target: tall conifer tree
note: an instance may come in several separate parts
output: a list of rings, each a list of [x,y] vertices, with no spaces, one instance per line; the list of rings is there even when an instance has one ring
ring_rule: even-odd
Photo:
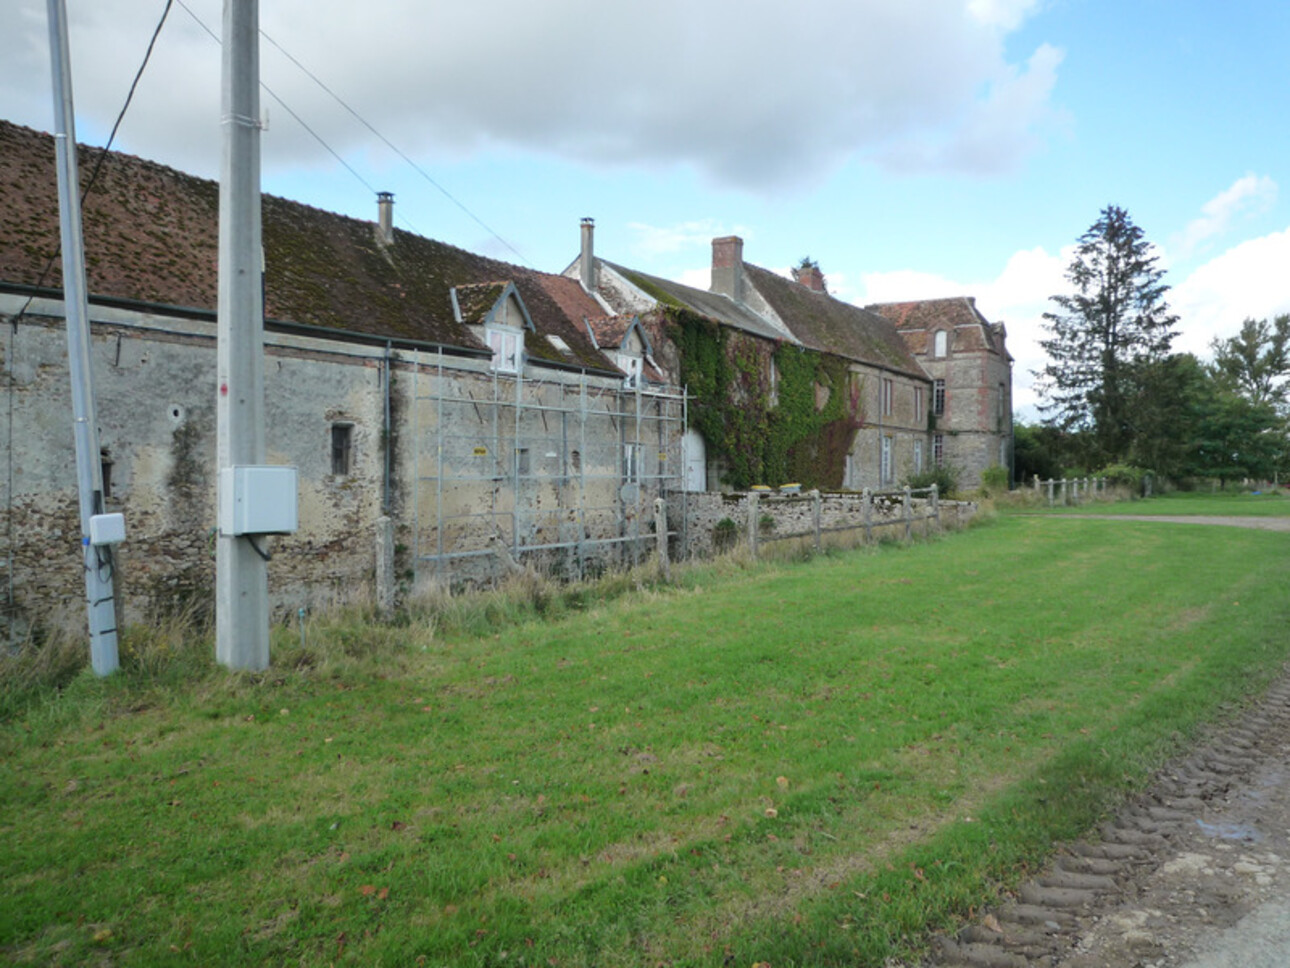
[[[1074,292],[1050,296],[1057,310],[1043,314],[1050,337],[1040,342],[1050,361],[1037,373],[1046,421],[1066,431],[1084,432],[1090,444],[1086,460],[1107,463],[1128,459],[1136,432],[1134,413],[1144,402],[1140,398],[1143,371],[1167,358],[1178,316],[1171,314],[1165,298],[1168,289],[1154,249],[1123,208],[1108,206],[1078,241],[1077,251],[1065,274]]]

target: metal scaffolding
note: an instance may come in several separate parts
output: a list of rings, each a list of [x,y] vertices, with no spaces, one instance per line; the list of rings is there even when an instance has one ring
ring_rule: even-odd
[[[653,499],[683,494],[681,442],[686,423],[687,394],[675,387],[627,387],[608,378],[550,369],[543,377],[470,368],[438,351],[418,351],[406,357],[412,365],[410,464],[413,470],[412,506],[414,578],[418,586],[428,577],[447,585],[486,580],[520,563],[569,580],[641,562],[653,540]]]

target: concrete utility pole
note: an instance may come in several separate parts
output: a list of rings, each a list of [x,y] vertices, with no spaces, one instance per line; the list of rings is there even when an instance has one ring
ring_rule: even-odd
[[[92,664],[95,673],[104,677],[119,668],[113,581],[113,557],[110,545],[92,543],[93,524],[104,519],[102,469],[92,381],[88,303],[83,253],[83,244],[66,11],[63,0],[47,0],[55,115],[55,138],[59,192],[64,308],[67,336],[79,494],[79,506]]]
[[[258,0],[223,0],[222,103],[223,147],[220,198],[217,381],[217,456],[221,489],[228,485],[223,470],[239,465],[263,465],[265,457],[263,346],[263,301],[261,283],[261,230]],[[231,535],[221,529],[217,542],[216,611],[216,661],[233,669],[264,670],[269,664],[267,565],[251,535]]]

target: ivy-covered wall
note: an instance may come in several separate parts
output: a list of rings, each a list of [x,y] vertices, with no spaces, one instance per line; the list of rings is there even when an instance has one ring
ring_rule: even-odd
[[[680,379],[694,399],[689,408],[690,424],[702,434],[711,451],[723,459],[727,470],[725,483],[738,490],[757,484],[779,485],[796,481],[804,486],[837,489],[842,487],[847,455],[863,422],[861,378],[852,374],[846,360],[785,343],[776,344],[730,329],[682,308],[669,306],[662,309],[665,332],[677,349]]]

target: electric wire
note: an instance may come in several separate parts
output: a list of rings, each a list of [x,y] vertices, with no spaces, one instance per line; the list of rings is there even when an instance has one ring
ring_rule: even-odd
[[[522,265],[533,268],[523,254],[450,192],[326,84],[319,77],[263,30],[259,34],[389,149],[408,165],[422,178],[498,242],[515,255]],[[261,87],[365,187],[374,192],[373,187],[347,163],[278,96],[261,80]],[[219,44],[220,39],[183,0],[176,1],[206,33]],[[399,218],[419,235],[424,235],[400,213]]]
[[[25,318],[35,298],[33,292],[16,314],[10,317],[9,345],[6,360],[8,375],[6,530],[7,554],[7,610],[10,614],[8,623],[10,653],[14,651],[15,622],[12,614],[15,602],[13,521],[14,479],[13,427],[14,417],[15,381],[13,372],[14,344],[19,323]],[[149,62],[160,34],[166,22],[174,0],[167,0],[151,37],[142,60],[135,74],[123,104],[116,118],[107,141],[100,152],[81,196],[82,204],[93,189],[103,165],[132,101],[143,74]],[[36,288],[41,289],[58,256],[51,254],[36,283]],[[77,150],[74,143],[69,150]]]
[[[477,216],[419,165],[327,85],[308,68],[262,29],[260,34],[274,47],[386,146],[413,169],[420,176],[500,243],[512,252],[525,266],[529,265],[522,253]]]

